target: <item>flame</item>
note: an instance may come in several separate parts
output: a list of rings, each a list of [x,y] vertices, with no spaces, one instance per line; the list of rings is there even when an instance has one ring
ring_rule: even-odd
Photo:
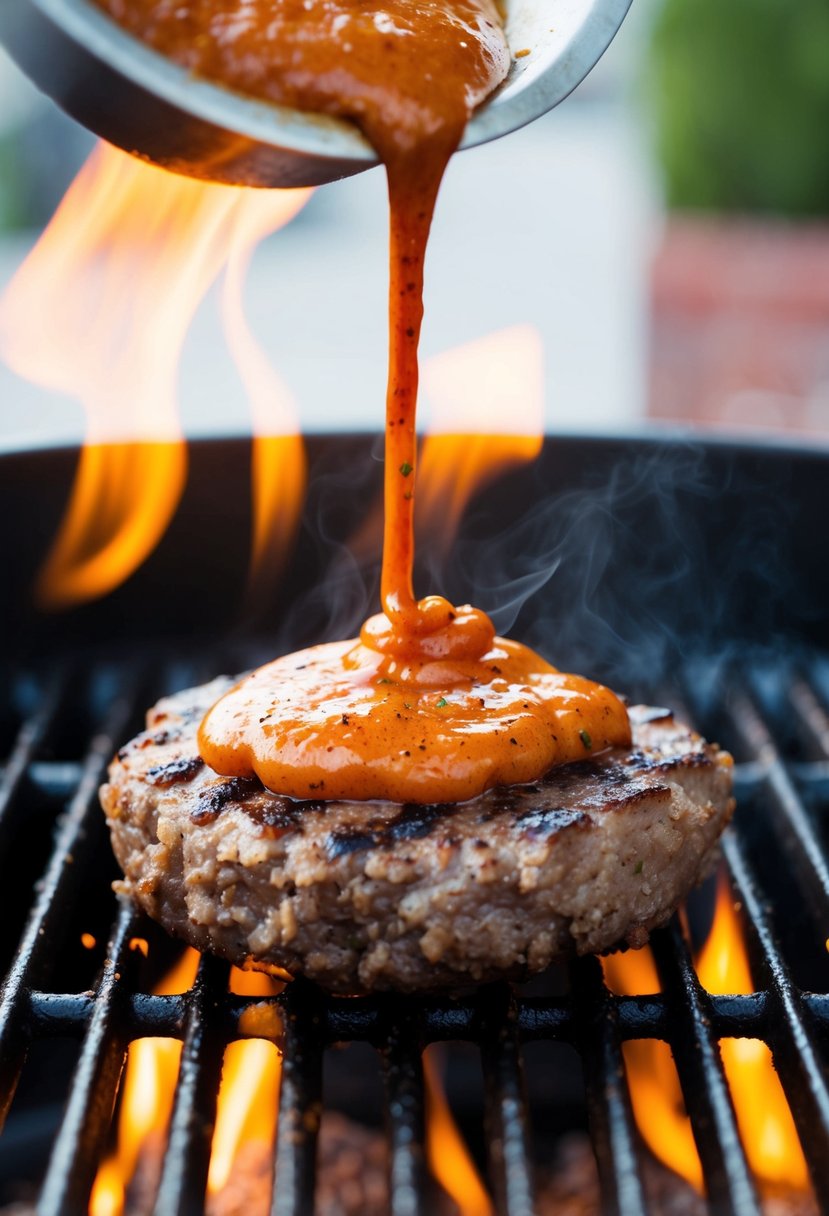
[[[634,1040],[623,1044],[623,1054],[629,1085],[634,1118],[642,1136],[653,1153],[701,1192],[703,1184],[702,1170],[671,1050],[668,1044],[659,1040]],[[639,950],[615,954],[601,960],[606,983],[617,995],[652,995],[662,991],[652,953],[647,946]]]
[[[789,1106],[773,1064],[770,1049],[761,1040],[734,1038],[720,1041],[723,1063],[732,1093],[738,1124],[748,1159],[757,1176],[765,1182],[805,1190],[808,1186],[808,1171]],[[751,975],[737,908],[734,904],[727,878],[722,873],[718,886],[714,924],[697,963],[697,972],[704,987],[714,995],[747,994],[755,990]]]
[[[274,1043],[263,1039],[255,1038],[229,1044],[226,1050],[208,1175],[208,1193],[215,1196],[227,1184],[241,1148],[253,1143],[271,1147],[275,1139],[281,1071],[281,1057]],[[276,995],[282,986],[264,974],[233,968],[230,989],[241,995],[269,997]],[[254,1006],[248,1012],[254,1014],[242,1028],[250,1033],[277,1030],[268,1006]],[[263,1017],[261,1022],[256,1015],[258,1010]]]
[[[119,1119],[116,1152],[99,1168],[89,1204],[89,1216],[123,1216],[127,1189],[134,1175],[144,1149],[165,1134],[171,1115],[182,1050],[181,1042],[171,1039],[150,1038],[137,1040],[129,1047]],[[281,1059],[273,1042],[253,1039],[230,1044],[226,1051],[209,1167],[208,1190],[212,1195],[220,1191],[228,1181],[240,1149],[252,1143],[272,1146],[276,1128]],[[189,949],[154,991],[161,996],[188,991],[194,981],[199,957],[197,952]],[[266,975],[232,969],[230,990],[241,995],[273,997],[282,987]],[[242,1032],[276,1037],[282,1027],[271,1005],[253,1003],[242,1017]]]
[[[252,458],[253,534],[249,584],[251,593],[266,596],[295,536],[305,492],[307,467],[304,444],[299,433],[297,405],[288,386],[271,365],[246,322],[243,305],[243,290],[253,251],[264,236],[287,223],[303,208],[312,191],[305,188],[253,195],[236,228],[224,282],[222,311],[226,340],[249,398],[254,434]]]
[[[442,1083],[440,1066],[436,1059],[436,1048],[430,1045],[423,1054],[423,1065],[426,1101],[426,1149],[428,1164],[433,1175],[457,1205],[461,1216],[492,1216],[493,1207],[451,1113]]]
[[[160,541],[179,503],[186,480],[187,454],[179,425],[175,383],[180,354],[193,317],[207,291],[229,260],[224,312],[232,351],[254,403],[278,384],[245,327],[240,308],[242,278],[254,245],[261,236],[287,222],[302,207],[309,191],[266,192],[197,182],[157,169],[101,143],[82,168],[43,235],[13,279],[0,304],[0,351],[14,372],[47,389],[80,400],[86,414],[86,438],[66,513],[36,583],[36,597],[42,608],[63,609],[109,593],[141,565]],[[288,445],[265,442],[255,459],[258,482],[267,486],[266,474],[284,487],[279,491],[257,489],[256,554],[278,548],[293,528],[304,481],[296,434]],[[281,388],[271,409],[253,404],[264,435],[283,434],[289,414]]]
[[[100,1167],[90,1196],[89,1216],[121,1216],[124,1210],[126,1190],[135,1173],[142,1149],[151,1135],[163,1134],[169,1122],[183,1045],[178,1040],[163,1038],[145,1038],[134,1041],[129,1048],[123,1084],[123,1097],[119,1115],[116,1151]],[[187,949],[177,963],[154,990],[157,995],[173,995],[188,991],[194,983],[199,957],[195,950]]]
[[[733,1038],[720,1041],[720,1050],[742,1140],[751,1167],[760,1182],[773,1187],[782,1185],[800,1191],[808,1188],[808,1172],[790,1110],[767,1046],[760,1040]],[[626,1042],[623,1048],[635,1119],[643,1137],[657,1157],[702,1192],[702,1171],[670,1049],[660,1040]],[[726,876],[720,875],[714,920],[711,931],[695,965],[702,986],[713,995],[746,994],[755,991],[737,909],[734,905]],[[608,987],[620,995],[647,995],[661,990],[651,952],[647,949],[612,956],[602,961]]]
[[[534,460],[542,449],[544,394],[543,348],[540,336],[533,326],[519,324],[455,348],[426,362],[423,371],[423,387],[432,407],[433,419],[420,456],[417,489],[419,521],[444,548],[448,548],[464,509],[472,494],[512,467]]]

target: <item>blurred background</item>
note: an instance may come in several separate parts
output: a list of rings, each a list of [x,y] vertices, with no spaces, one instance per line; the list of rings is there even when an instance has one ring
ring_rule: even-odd
[[[605,58],[576,93],[544,119],[502,140],[456,157],[442,190],[429,257],[423,350],[427,361],[516,326],[536,331],[546,429],[605,432],[676,423],[734,434],[760,431],[793,440],[825,441],[829,432],[829,8],[823,0],[728,0],[637,0]],[[318,190],[290,224],[264,241],[255,256],[243,294],[248,323],[296,405],[303,429],[380,429],[387,352],[385,317],[387,210],[382,173],[376,171]],[[4,290],[94,145],[91,137],[39,95],[0,52],[0,291]],[[178,379],[179,407],[187,435],[247,431],[248,399],[222,336],[218,288],[208,293],[186,338]],[[15,448],[79,440],[84,433],[82,403],[30,383],[0,362],[0,447]]]

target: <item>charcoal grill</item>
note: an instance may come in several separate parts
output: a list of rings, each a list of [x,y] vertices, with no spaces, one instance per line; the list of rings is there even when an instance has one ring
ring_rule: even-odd
[[[594,958],[558,970],[550,988],[492,985],[470,996],[333,998],[298,980],[275,998],[285,1029],[273,1212],[278,1216],[312,1213],[323,1056],[334,1043],[368,1043],[380,1061],[390,1158],[390,1209],[394,1216],[414,1216],[433,1208],[424,1152],[423,1045],[437,1041],[470,1042],[481,1052],[486,1170],[498,1213],[533,1214],[533,1144],[544,1134],[526,1091],[521,1058],[533,1042],[568,1043],[582,1060],[584,1109],[599,1171],[604,1212],[640,1216],[651,1211],[620,1051],[624,1040],[659,1038],[672,1047],[714,1214],[758,1216],[762,1204],[740,1138],[717,1044],[725,1036],[761,1038],[769,1045],[795,1120],[820,1210],[829,1211],[829,1100],[826,1035],[829,1024],[829,871],[825,814],[829,797],[829,644],[826,545],[820,531],[829,467],[828,454],[671,438],[660,439],[549,439],[534,468],[504,478],[471,508],[442,578],[455,595],[502,536],[503,575],[524,576],[539,553],[556,572],[518,612],[514,630],[566,662],[682,711],[736,754],[739,810],[722,848],[732,890],[742,909],[756,992],[713,998],[699,986],[684,931],[676,921],[652,937],[662,992],[646,997],[611,996]],[[108,1140],[127,1045],[138,1036],[173,1036],[185,1047],[154,1211],[161,1216],[201,1212],[224,1045],[240,1035],[240,1018],[251,999],[228,993],[228,966],[203,956],[193,989],[183,996],[152,996],[137,978],[143,963],[130,944],[140,935],[163,951],[163,936],[110,893],[114,870],[96,794],[111,753],[139,724],[142,709],[158,694],[342,628],[348,611],[354,625],[375,591],[377,571],[349,556],[347,539],[380,491],[375,439],[341,436],[310,439],[311,487],[305,525],[278,603],[260,606],[256,623],[236,612],[247,541],[247,444],[240,440],[195,443],[186,498],[166,539],[143,569],[104,602],[59,617],[41,618],[28,602],[31,576],[57,523],[77,453],[56,451],[5,456],[0,491],[2,519],[24,521],[9,532],[2,619],[4,690],[0,716],[0,876],[6,895],[0,937],[5,978],[0,1005],[0,1117],[9,1119],[0,1146],[0,1180],[15,1168],[37,1174],[42,1215],[83,1212]],[[35,1168],[27,1148],[46,1128],[47,1152]],[[77,940],[85,929],[109,944],[86,953]],[[550,1075],[545,1100],[555,1104],[557,1077]]]

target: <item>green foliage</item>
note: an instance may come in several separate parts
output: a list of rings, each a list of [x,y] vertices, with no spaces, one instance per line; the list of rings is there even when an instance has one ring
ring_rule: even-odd
[[[19,154],[13,135],[0,138],[0,232],[22,227],[24,223],[25,209],[20,177]]]
[[[669,204],[675,207],[760,212],[792,216],[829,215],[829,0],[664,0],[654,30],[649,81],[660,158],[665,172]]]

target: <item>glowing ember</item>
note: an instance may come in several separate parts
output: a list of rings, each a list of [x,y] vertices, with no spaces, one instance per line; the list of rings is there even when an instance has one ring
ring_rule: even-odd
[[[773,1187],[782,1185],[794,1191],[804,1191],[808,1185],[808,1172],[788,1105],[766,1044],[754,1039],[723,1039],[719,1045],[745,1151],[758,1180]],[[658,1041],[637,1041],[624,1044],[624,1055],[635,1118],[642,1135],[656,1156],[702,1191],[702,1171],[682,1097],[679,1082],[668,1045]],[[754,991],[742,930],[725,875],[720,876],[714,922],[709,936],[695,964],[702,985],[713,995],[746,994]],[[603,960],[606,981],[615,993],[630,995],[645,995],[660,991],[651,952],[647,949],[615,955]]]
[[[418,469],[417,495],[419,524],[433,536],[433,542],[447,548],[454,535],[464,509],[472,494],[512,467],[532,460],[541,452],[544,408],[543,355],[540,334],[530,325],[509,328],[453,349],[425,363],[422,384],[432,407],[433,420],[423,446]]]
[[[232,254],[225,308],[231,344],[246,385],[264,384],[263,358],[246,333],[238,311],[242,276],[254,243],[263,235],[287,222],[305,202],[308,191],[263,192],[210,185],[166,173],[101,144],[76,178],[42,237],[14,278],[0,305],[0,350],[13,371],[51,391],[79,399],[86,413],[86,440],[67,511],[35,589],[41,606],[61,609],[106,594],[128,577],[156,547],[177,507],[185,483],[187,459],[178,421],[175,382],[179,357],[190,323],[203,297]],[[269,548],[290,531],[294,516],[284,508],[290,494],[302,494],[303,464],[294,444],[268,449],[268,475],[285,486],[283,493],[257,491],[257,546]],[[264,418],[264,436],[284,434],[287,410]],[[276,525],[263,516],[269,508],[280,510]]]

